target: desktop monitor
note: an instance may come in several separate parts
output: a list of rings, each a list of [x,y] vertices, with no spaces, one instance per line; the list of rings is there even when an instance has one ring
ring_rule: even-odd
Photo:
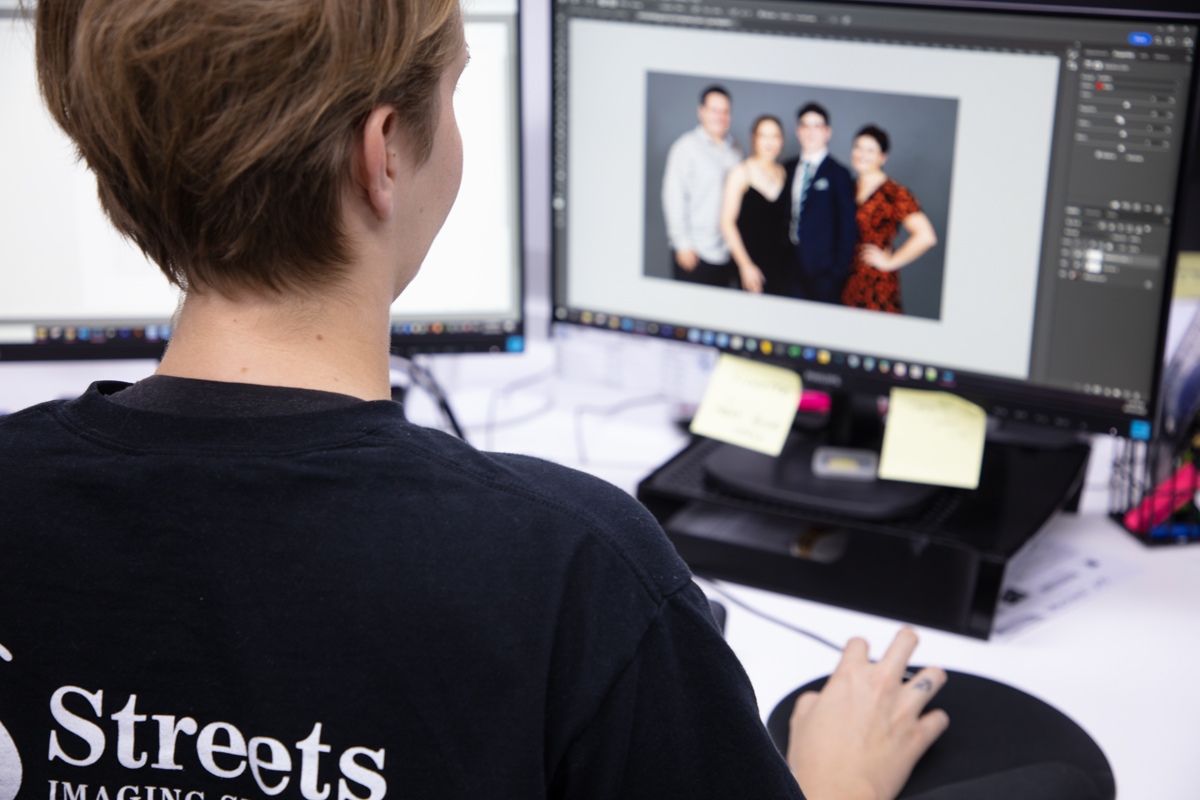
[[[0,2],[0,152],[7,154],[0,162],[0,361],[160,357],[169,337],[179,294],[135,246],[116,233],[98,205],[94,176],[75,159],[71,143],[50,118],[38,93],[34,66],[32,25],[9,3]],[[486,351],[510,352],[523,350],[521,201],[520,197],[517,0],[473,0],[465,15],[465,33],[472,57],[455,94],[455,109],[463,139],[464,171],[459,195],[419,274],[392,307],[392,350],[399,354]]]
[[[782,363],[800,371],[806,387],[879,396],[893,387],[944,388],[980,403],[993,417],[1073,432],[1108,431],[1145,439],[1152,431],[1179,230],[1175,223],[1185,154],[1194,143],[1197,14],[1084,10],[1002,4],[875,4],[760,0],[554,0],[552,216],[555,320],[562,322],[711,345],[723,351]],[[800,124],[827,122],[826,163],[783,171],[797,191],[783,198],[773,169],[760,169],[758,198],[726,187],[730,168],[752,152],[751,125],[768,115],[782,136],[779,165],[798,159]],[[724,252],[719,217],[726,190],[746,224],[737,227],[775,262],[762,293],[746,290],[739,268],[719,264]],[[870,125],[887,134],[883,171],[893,182],[882,197],[852,198],[857,134]],[[889,259],[926,225],[935,242],[898,270],[864,270],[864,241]],[[852,278],[838,277],[847,229],[852,233]],[[710,254],[690,273],[675,256],[681,250]],[[726,114],[728,138],[702,120],[704,113]],[[797,119],[810,103],[822,113]],[[872,135],[875,162],[885,147]]]

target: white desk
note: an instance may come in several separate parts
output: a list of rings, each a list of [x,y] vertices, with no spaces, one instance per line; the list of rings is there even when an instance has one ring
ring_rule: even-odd
[[[1124,561],[1136,572],[1052,618],[1004,640],[985,642],[923,628],[915,661],[986,676],[1023,689],[1061,709],[1092,735],[1112,763],[1121,799],[1192,800],[1200,796],[1200,695],[1191,672],[1200,662],[1200,546],[1147,550],[1105,517],[1105,458],[1096,454],[1080,514],[1054,520],[1044,535],[1095,555]],[[608,380],[608,385],[560,375],[555,369],[555,347],[534,341],[532,351],[520,356],[472,356],[433,359],[432,366],[474,444],[487,446],[489,413],[496,422],[490,431],[491,449],[528,453],[594,473],[632,492],[642,476],[683,447],[687,437],[671,423],[680,402],[694,401],[703,385],[704,353],[697,351],[661,351],[636,342],[614,356],[597,350],[588,369]],[[832,670],[838,654],[728,603],[727,637],[753,682],[764,718],[779,700],[796,687]],[[81,392],[91,380],[106,376],[132,381],[152,370],[152,362],[91,363],[71,365],[0,365],[0,409],[15,410],[34,401]],[[877,656],[900,627],[895,621],[734,585],[735,595],[760,610],[839,642],[856,635],[866,637]],[[410,418],[423,424],[438,424],[436,408],[416,390],[407,405]],[[506,392],[520,378],[531,378],[527,385]]]

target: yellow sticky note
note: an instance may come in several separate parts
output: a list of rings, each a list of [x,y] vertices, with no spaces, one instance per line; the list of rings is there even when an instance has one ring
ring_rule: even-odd
[[[800,376],[793,371],[722,353],[711,376],[703,398],[690,427],[690,432],[774,456],[781,452],[797,412],[802,386]]]
[[[887,419],[878,471],[879,478],[972,489],[978,486],[986,433],[986,414],[982,408],[955,395],[943,392],[893,388],[890,394]]]

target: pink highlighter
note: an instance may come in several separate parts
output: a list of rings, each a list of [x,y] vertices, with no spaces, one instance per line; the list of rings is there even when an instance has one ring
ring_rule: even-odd
[[[1181,507],[1193,499],[1196,488],[1196,471],[1193,462],[1187,462],[1172,477],[1162,482],[1134,508],[1127,512],[1124,518],[1124,524],[1130,531],[1141,534],[1146,534],[1155,526],[1164,522]]]

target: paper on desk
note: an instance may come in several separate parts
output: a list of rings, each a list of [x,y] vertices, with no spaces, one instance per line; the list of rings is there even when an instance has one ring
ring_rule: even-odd
[[[893,388],[890,394],[887,419],[878,472],[879,478],[972,489],[978,486],[986,432],[986,414],[982,408],[953,394],[943,392]]]
[[[1036,540],[1030,549],[1019,554],[1009,563],[995,613],[992,631],[994,637],[1002,639],[1013,635],[1079,604],[1103,588],[1138,573],[1138,568],[1112,557],[1085,553],[1072,546],[1044,539]]]
[[[704,395],[690,427],[691,432],[776,457],[781,451],[796,415],[802,388],[800,375],[790,370],[728,355],[723,353],[712,373]]]

